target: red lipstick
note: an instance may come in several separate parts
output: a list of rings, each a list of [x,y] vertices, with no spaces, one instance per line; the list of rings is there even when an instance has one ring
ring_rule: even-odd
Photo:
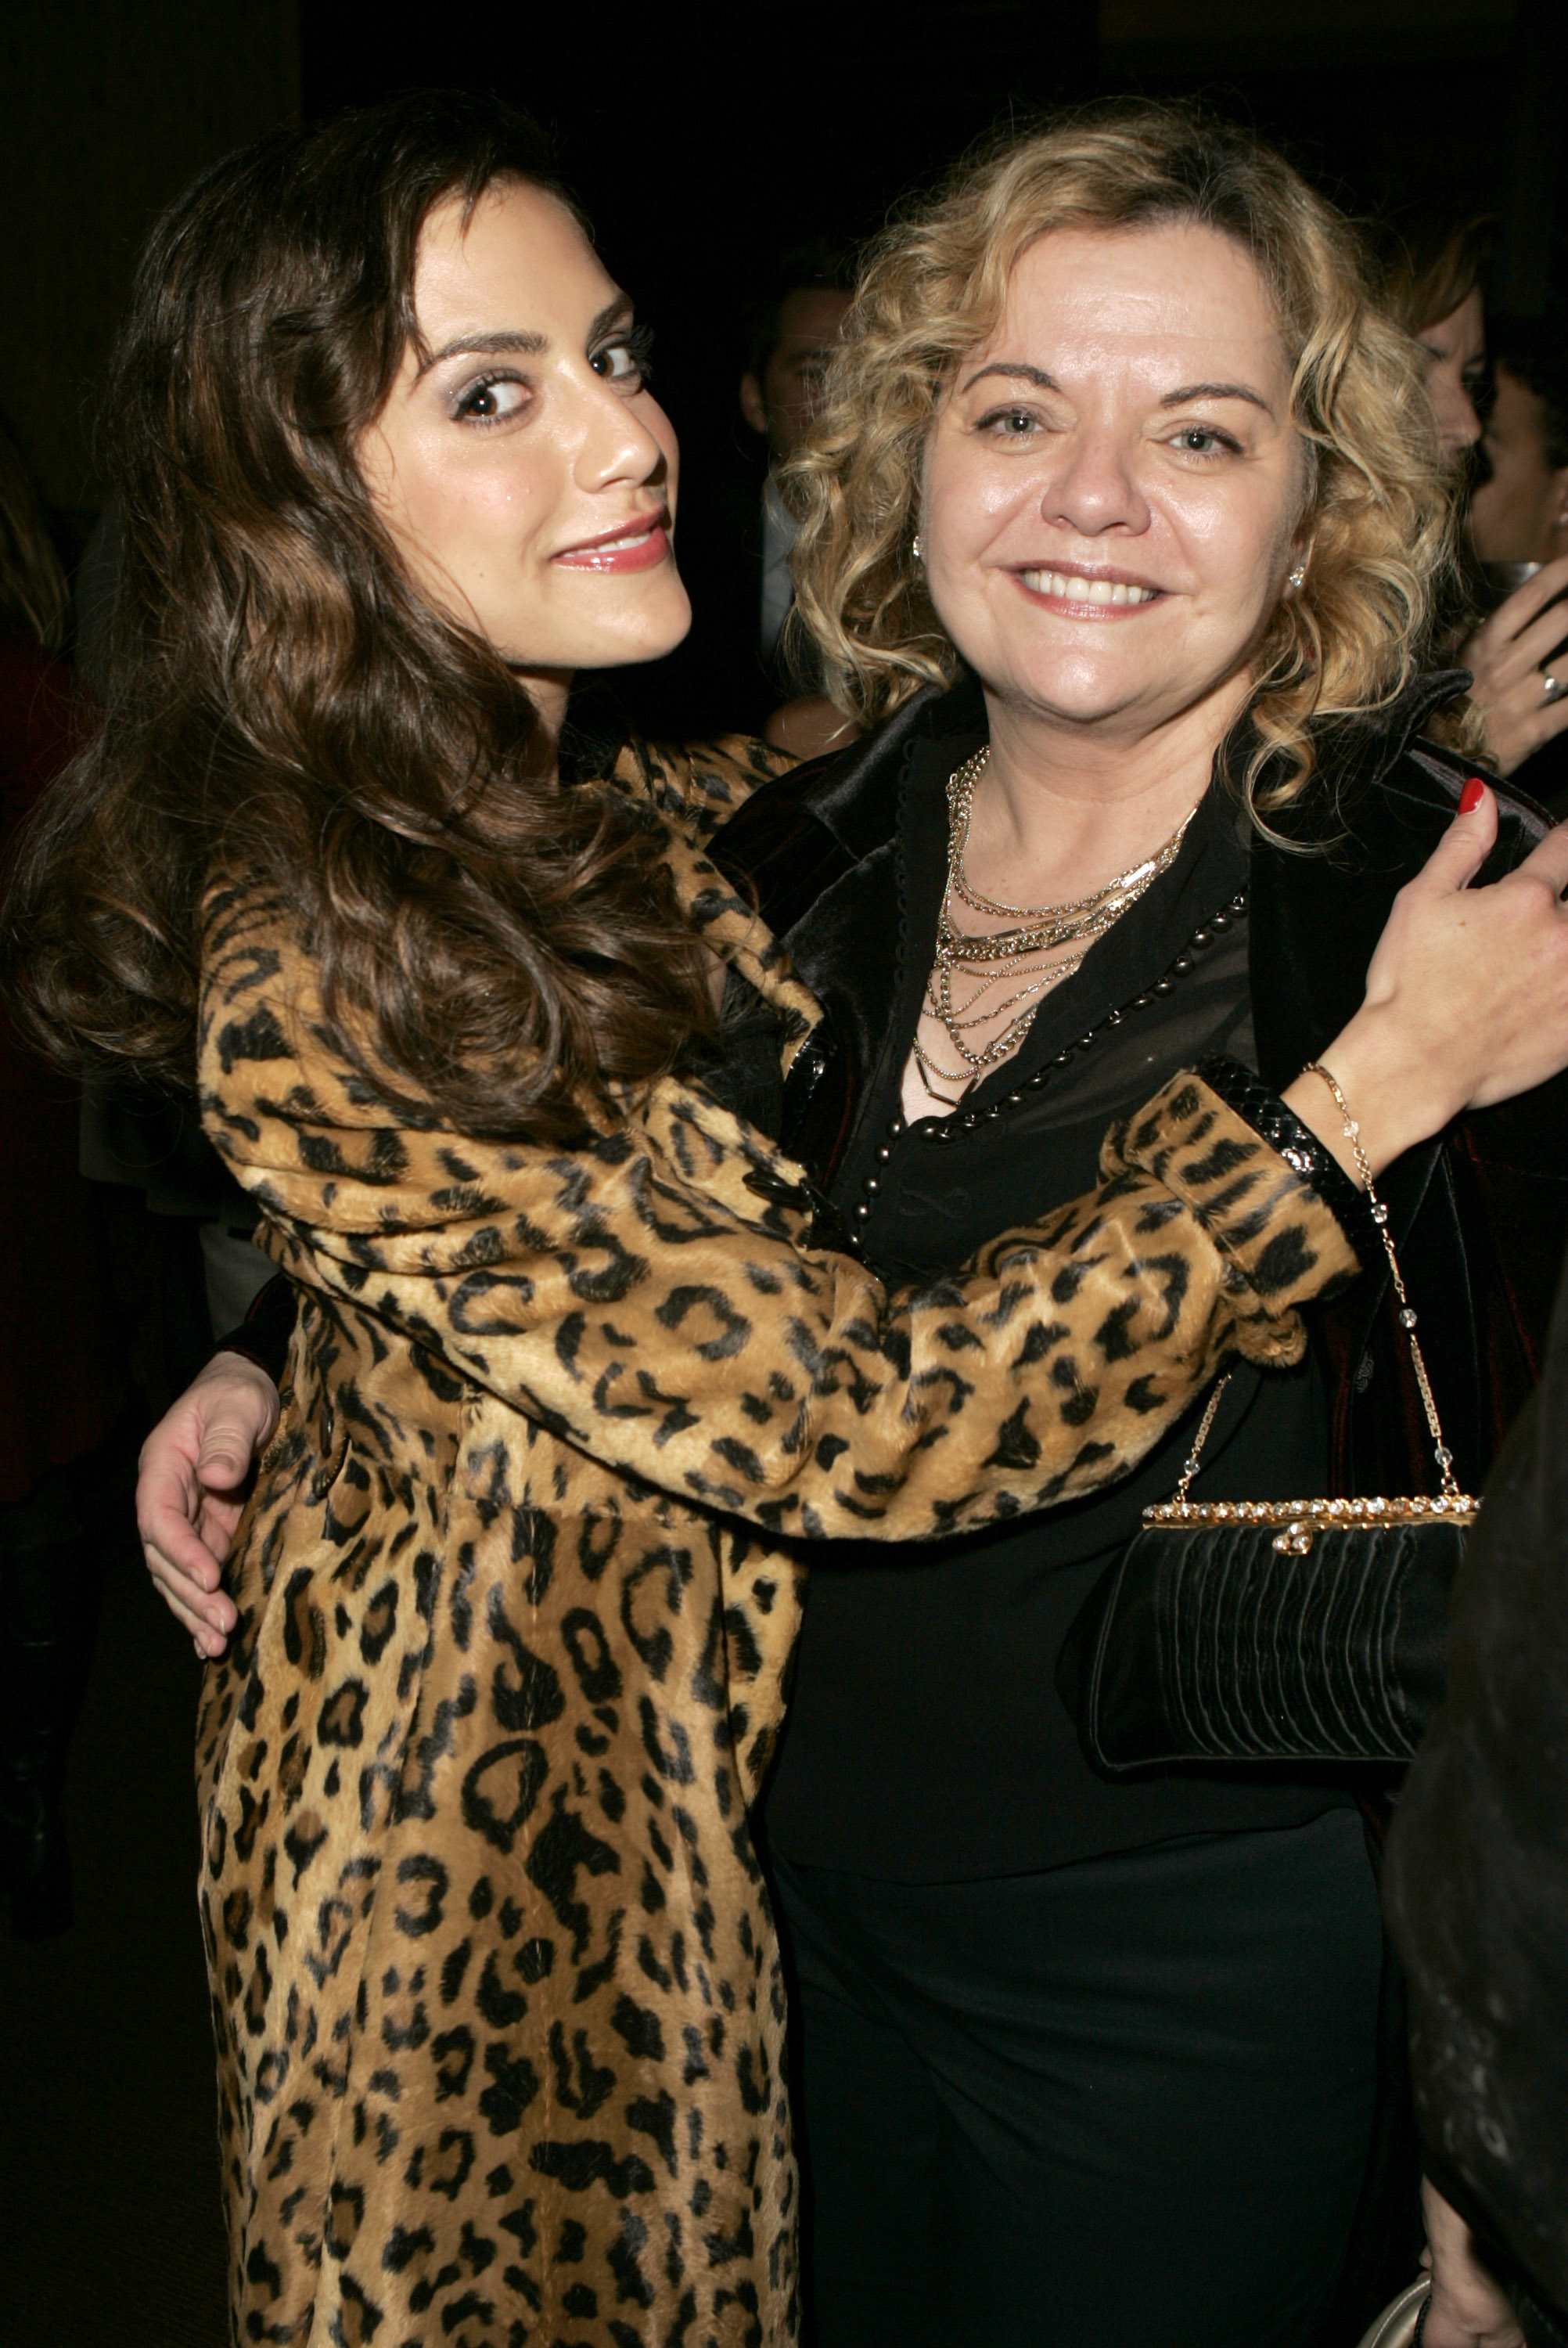
[[[618,523],[593,537],[559,551],[550,559],[559,565],[600,572],[634,572],[658,565],[670,552],[668,513],[661,509]]]

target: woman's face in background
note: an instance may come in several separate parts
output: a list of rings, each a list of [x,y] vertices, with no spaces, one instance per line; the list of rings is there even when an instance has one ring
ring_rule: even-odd
[[[1478,405],[1485,387],[1486,358],[1483,305],[1480,288],[1474,288],[1450,314],[1422,330],[1415,336],[1424,360],[1424,378],[1447,456],[1455,459],[1481,438],[1482,428]]]
[[[1131,232],[1054,230],[1030,246],[1017,264],[996,334],[960,366],[928,438],[921,523],[930,594],[955,644],[995,696],[1055,720],[1143,734],[1235,685],[1286,583],[1307,476],[1303,448],[1290,418],[1290,372],[1268,294],[1248,255],[1219,232],[1185,223]]]
[[[1490,476],[1475,489],[1468,510],[1473,549],[1483,562],[1544,562],[1568,550],[1568,530],[1563,526],[1568,509],[1568,469],[1553,467],[1547,450],[1545,402],[1500,364],[1497,370],[1495,399],[1482,438]]]
[[[609,277],[569,211],[534,186],[503,182],[483,195],[466,228],[457,201],[436,208],[420,236],[414,301],[424,352],[410,347],[384,409],[361,442],[360,462],[372,498],[412,577],[436,606],[485,636],[511,664],[542,678],[660,657],[684,637],[691,612],[671,553],[678,455],[673,430],[646,387],[630,304]]]

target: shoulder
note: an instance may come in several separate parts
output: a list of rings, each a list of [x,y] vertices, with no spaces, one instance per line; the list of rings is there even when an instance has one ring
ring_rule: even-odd
[[[1316,728],[1317,767],[1303,798],[1269,822],[1292,848],[1327,850],[1335,865],[1399,880],[1420,867],[1452,819],[1466,783],[1478,770],[1472,757],[1443,738],[1440,713],[1470,683],[1465,671],[1442,671],[1418,675],[1389,703],[1376,709],[1345,714]],[[1552,826],[1552,819],[1523,789],[1482,769],[1479,772],[1497,796],[1500,819],[1499,842],[1484,870],[1492,879],[1526,857]]]
[[[763,788],[797,767],[795,757],[749,735],[732,734],[681,745],[653,743],[633,736],[622,747],[609,778],[615,788],[651,808],[672,824],[703,838],[725,822]]]
[[[203,1091],[251,1090],[259,1081],[269,1093],[278,1087],[278,1063],[316,1061],[325,1056],[317,973],[301,928],[298,912],[276,888],[233,876],[219,876],[210,884],[201,905],[200,1004],[198,1035],[199,1080]],[[258,1078],[258,1064],[269,1064],[266,1079]]]
[[[1497,797],[1500,839],[1488,864],[1488,878],[1522,861],[1553,826],[1553,819],[1529,794],[1444,745],[1419,736],[1409,742],[1378,780],[1378,792],[1395,809],[1425,815],[1429,822],[1445,827],[1454,815],[1466,783],[1474,776],[1486,782]]]

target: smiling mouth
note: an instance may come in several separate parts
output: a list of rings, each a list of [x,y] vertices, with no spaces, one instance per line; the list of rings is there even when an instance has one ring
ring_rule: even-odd
[[[1057,602],[1105,609],[1138,607],[1157,600],[1162,591],[1153,587],[1120,580],[1040,569],[1021,570],[1016,574],[1030,592]]]
[[[648,567],[664,559],[669,551],[668,515],[662,510],[630,523],[621,533],[561,551],[551,559],[560,566],[610,572]]]

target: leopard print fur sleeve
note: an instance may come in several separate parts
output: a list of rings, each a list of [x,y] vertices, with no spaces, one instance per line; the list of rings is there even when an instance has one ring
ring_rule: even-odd
[[[1300,1305],[1337,1287],[1358,1268],[1349,1241],[1314,1189],[1195,1076],[1177,1077],[1108,1144],[1101,1186],[1035,1226],[993,1241],[960,1275],[891,1295],[855,1260],[812,1247],[802,1170],[697,1088],[669,1078],[577,1152],[485,1141],[397,1117],[324,1037],[312,973],[280,908],[239,898],[214,902],[209,930],[199,1069],[206,1129],[262,1210],[265,1245],[296,1279],[395,1330],[432,1364],[505,1399],[535,1422],[617,1472],[789,1535],[923,1538],[1080,1495],[1124,1472],[1149,1450],[1228,1355],[1284,1365],[1304,1350]]]
[[[700,846],[756,790],[800,763],[796,756],[749,736],[729,735],[677,747],[634,739],[623,748],[608,780],[610,787],[650,807],[689,840]]]

